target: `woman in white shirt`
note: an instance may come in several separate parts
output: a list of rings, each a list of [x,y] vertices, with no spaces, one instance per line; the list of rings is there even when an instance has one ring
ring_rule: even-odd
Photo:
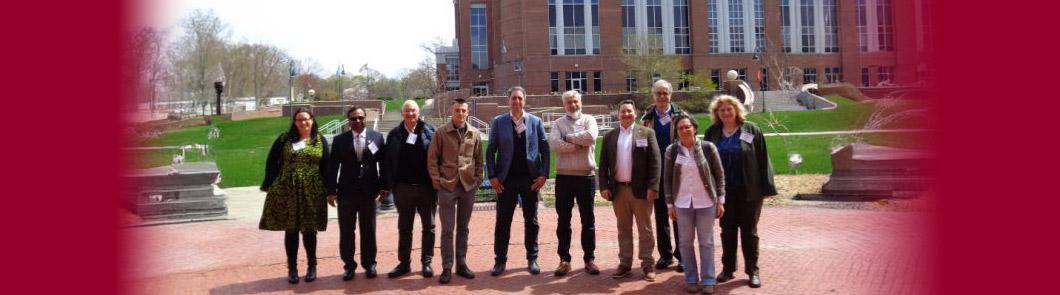
[[[724,174],[718,150],[712,142],[700,140],[696,137],[698,125],[693,118],[681,114],[674,117],[674,130],[678,135],[679,141],[673,143],[666,149],[663,165],[663,183],[670,218],[677,220],[679,231],[679,250],[681,254],[685,278],[685,290],[690,293],[701,292],[705,294],[711,294],[716,283],[714,261],[714,219],[723,216],[725,199]],[[700,259],[698,269],[693,243],[694,239],[698,241]]]

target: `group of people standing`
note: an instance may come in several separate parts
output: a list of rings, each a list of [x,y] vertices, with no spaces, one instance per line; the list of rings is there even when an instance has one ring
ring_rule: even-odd
[[[597,190],[602,198],[612,202],[618,228],[619,264],[612,277],[623,278],[633,274],[633,229],[638,233],[638,255],[644,280],[655,281],[655,269],[667,269],[677,261],[676,271],[684,272],[686,291],[712,293],[714,284],[734,279],[738,235],[751,288],[761,286],[757,263],[758,251],[757,224],[764,198],[776,194],[762,130],[746,120],[746,111],[737,99],[723,94],[710,104],[713,123],[699,140],[698,121],[671,103],[672,85],[663,79],[653,84],[654,105],[638,120],[635,104],[627,99],[618,104],[619,127],[603,134],[599,159],[595,153],[599,129],[593,116],[581,113],[581,95],[575,90],[561,94],[566,115],[554,121],[547,134],[541,119],[524,110],[526,96],[524,88],[512,87],[508,92],[509,112],[493,118],[484,152],[480,131],[467,123],[469,103],[457,98],[449,107],[451,121],[437,128],[420,119],[418,104],[408,100],[402,107],[403,122],[385,135],[365,128],[365,110],[355,107],[346,112],[350,130],[335,137],[331,145],[318,133],[313,114],[305,109],[295,111],[290,129],[275,140],[267,160],[265,180],[260,188],[267,193],[260,229],[285,231],[289,283],[298,283],[297,253],[300,232],[309,264],[303,280],[310,282],[316,279],[316,232],[326,230],[327,204],[337,208],[344,281],[353,279],[358,265],[354,258],[356,224],[360,221],[361,266],[368,278],[376,277],[375,201],[393,193],[398,212],[399,264],[386,275],[392,278],[411,273],[412,230],[416,215],[422,223],[421,276],[428,277],[435,275],[431,266],[435,244],[435,213],[441,225],[442,285],[451,282],[453,274],[469,279],[476,277],[467,262],[468,233],[475,193],[486,177],[497,196],[492,276],[499,276],[506,271],[511,228],[516,207],[522,210],[528,273],[539,274],[537,213],[540,191],[549,176],[550,155],[554,154],[556,166],[555,193],[559,264],[553,274],[561,277],[571,272],[571,219],[576,204],[581,222],[580,238],[585,272],[597,276],[601,270],[595,263],[595,220],[593,206]],[[713,260],[714,242],[713,220],[720,218],[723,255],[721,273],[716,276]],[[660,260],[653,260],[657,243]],[[698,241],[699,264],[693,241]]]

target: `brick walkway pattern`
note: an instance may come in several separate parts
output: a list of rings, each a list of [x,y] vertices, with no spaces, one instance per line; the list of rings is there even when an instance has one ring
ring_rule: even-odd
[[[492,210],[473,212],[468,255],[470,267],[478,275],[473,281],[456,276],[449,285],[438,285],[441,258],[435,249],[435,277],[426,279],[415,273],[396,279],[387,279],[385,273],[396,265],[397,214],[385,214],[378,217],[378,278],[367,279],[359,268],[356,279],[348,282],[341,281],[342,263],[338,256],[338,227],[335,219],[330,220],[327,231],[318,235],[319,279],[311,283],[287,284],[282,233],[257,230],[257,220],[245,219],[138,227],[122,230],[132,249],[125,284],[135,294],[262,294],[267,293],[376,294],[399,293],[454,294],[472,293],[481,294],[610,294],[683,294],[683,276],[672,269],[660,271],[654,283],[639,280],[640,272],[635,270],[633,276],[617,280],[607,276],[617,268],[617,234],[614,215],[610,207],[596,207],[597,261],[603,272],[598,276],[587,275],[582,268],[576,213],[572,251],[574,271],[563,278],[551,275],[559,260],[556,250],[556,212],[550,208],[539,209],[541,275],[530,275],[526,270],[522,240],[522,219],[518,210],[514,218],[507,273],[497,278],[488,274],[493,261],[493,233],[495,214]],[[928,293],[933,255],[923,249],[931,249],[925,213],[888,212],[792,206],[766,206],[760,224],[761,249],[760,264],[764,287],[750,289],[741,268],[735,280],[719,285],[715,294],[907,294]],[[419,270],[419,225],[417,221],[413,243],[413,270]],[[716,266],[720,270],[721,240],[716,237]],[[305,271],[304,252],[300,250],[300,275]]]

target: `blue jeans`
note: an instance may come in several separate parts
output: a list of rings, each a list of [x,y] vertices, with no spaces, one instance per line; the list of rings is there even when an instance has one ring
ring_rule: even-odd
[[[708,208],[697,209],[689,208],[676,208],[676,219],[679,231],[679,249],[683,258],[681,262],[684,269],[685,283],[714,286],[716,282],[716,275],[714,263],[714,224],[716,208],[712,206]],[[693,240],[698,241],[700,267],[697,268],[696,255]]]

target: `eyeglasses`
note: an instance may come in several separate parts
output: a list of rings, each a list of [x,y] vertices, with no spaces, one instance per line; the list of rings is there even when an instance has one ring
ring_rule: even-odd
[[[351,121],[364,121],[365,119],[365,117],[363,116],[356,116],[347,118]]]
[[[655,92],[656,95],[668,95],[671,93],[667,92]]]

